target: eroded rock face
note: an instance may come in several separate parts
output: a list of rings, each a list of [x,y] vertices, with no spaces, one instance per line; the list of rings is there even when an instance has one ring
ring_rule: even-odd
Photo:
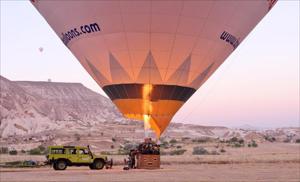
[[[88,143],[105,146],[109,148],[112,144],[111,139],[116,137],[120,140],[141,140],[144,136],[143,123],[130,121],[122,117],[122,116],[110,100],[103,96],[90,90],[79,83],[32,82],[26,81],[11,81],[1,76],[0,78],[0,143],[19,146],[28,149],[33,146],[43,143],[54,144],[71,144],[75,141],[77,133],[81,137],[80,141],[84,145]],[[300,137],[300,128],[281,128],[270,130],[257,130],[253,129],[229,128],[221,126],[205,126],[189,124],[175,123],[171,123],[162,137],[179,139],[186,138],[210,138],[229,139],[233,137],[243,138],[245,140],[265,141],[274,137],[277,141],[283,141],[288,140],[293,142]]]
[[[103,96],[90,90],[79,83],[66,83],[44,82],[15,81],[11,81],[1,76],[0,79],[1,88],[0,107],[0,117],[1,121],[0,136],[4,137],[12,135],[20,135],[33,133],[57,128],[61,128],[67,124],[78,123],[85,125],[91,125],[106,121],[115,120],[120,121],[125,120],[110,100]]]

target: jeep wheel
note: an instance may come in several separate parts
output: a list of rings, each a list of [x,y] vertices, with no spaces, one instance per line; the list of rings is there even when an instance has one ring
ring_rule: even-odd
[[[94,167],[94,163],[93,163],[89,165],[89,168],[92,170],[96,169]]]
[[[59,160],[54,164],[55,166],[55,168],[53,169],[60,170],[65,170],[67,167],[67,162],[63,160]]]
[[[96,160],[93,162],[93,168],[97,170],[103,169],[103,168],[105,164],[103,160],[98,160],[100,159]]]
[[[58,170],[56,167],[56,163],[53,163],[52,165],[54,170]]]

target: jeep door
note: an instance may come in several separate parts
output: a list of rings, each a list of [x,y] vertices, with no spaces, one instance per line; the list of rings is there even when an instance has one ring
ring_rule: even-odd
[[[68,152],[68,159],[73,163],[77,163],[78,161],[78,157],[77,150],[79,149],[73,148],[71,149],[69,149]]]
[[[92,161],[91,155],[89,154],[88,149],[78,149],[78,162],[83,163],[91,163]]]

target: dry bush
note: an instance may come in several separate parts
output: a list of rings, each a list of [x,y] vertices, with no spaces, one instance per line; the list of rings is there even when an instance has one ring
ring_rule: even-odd
[[[182,155],[188,150],[182,149],[176,149],[178,150],[173,150],[169,152],[169,155]]]
[[[258,143],[257,145],[256,141],[252,140],[249,144],[248,142],[248,147],[258,147]]]
[[[0,150],[0,154],[7,154],[8,152],[8,147],[1,147]]]
[[[213,141],[213,139],[208,137],[200,137],[202,138],[198,138],[192,139],[193,144],[194,143],[205,143]]]
[[[206,155],[210,153],[204,148],[200,146],[197,146],[193,148],[193,155]]]
[[[10,150],[9,153],[11,155],[17,155],[18,154],[17,150],[13,149],[14,150]]]

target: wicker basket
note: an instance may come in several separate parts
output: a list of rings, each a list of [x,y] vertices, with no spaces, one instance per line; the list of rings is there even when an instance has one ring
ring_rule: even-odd
[[[160,167],[160,155],[141,154],[138,154],[137,157],[137,168],[140,169],[159,169]]]

